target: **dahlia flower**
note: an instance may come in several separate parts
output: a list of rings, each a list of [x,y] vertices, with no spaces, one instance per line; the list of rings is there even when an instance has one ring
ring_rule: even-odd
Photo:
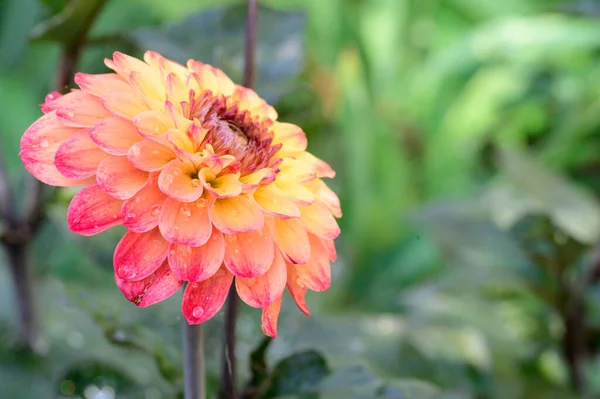
[[[22,138],[20,155],[27,170],[44,183],[56,186],[84,186],[71,200],[67,215],[70,231],[84,235],[93,235],[121,224],[128,229],[114,251],[114,274],[117,285],[128,300],[141,307],[149,306],[172,295],[187,281],[181,306],[183,314],[190,324],[202,323],[215,315],[223,305],[232,283],[243,301],[253,307],[262,308],[263,333],[275,337],[283,293],[286,287],[299,308],[308,315],[305,297],[308,290],[323,291],[330,286],[330,261],[337,259],[333,240],[341,233],[334,217],[341,217],[339,200],[321,179],[336,175],[329,165],[306,151],[307,139],[300,127],[277,121],[277,112],[253,91],[233,83],[221,70],[191,59],[185,67],[153,52],[145,52],[144,61],[117,52],[104,62],[114,73],[93,75],[77,73],[74,80],[80,88],[65,95],[50,93],[41,107],[44,114],[28,128]]]

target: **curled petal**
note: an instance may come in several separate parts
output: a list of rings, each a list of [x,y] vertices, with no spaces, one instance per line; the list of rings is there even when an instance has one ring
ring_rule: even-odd
[[[340,233],[339,227],[335,219],[328,208],[320,201],[315,201],[312,205],[303,207],[300,208],[302,221],[306,224],[308,230],[318,236],[322,238],[331,240],[336,238]]]
[[[296,265],[296,271],[301,281],[308,288],[314,291],[323,291],[330,287],[331,279],[331,273],[329,255],[325,246],[319,238],[311,234],[309,237],[310,241],[311,251],[310,261],[308,263],[301,265]]]
[[[179,278],[186,281],[195,282],[204,280],[215,274],[223,262],[225,245],[223,235],[219,230],[213,229],[212,234],[208,241],[203,246],[194,247],[182,245],[171,244],[168,259],[171,268]]]
[[[43,112],[46,113],[56,110],[56,115],[66,126],[79,127],[91,127],[103,118],[110,116],[110,114],[102,105],[98,98],[79,90],[75,90],[52,101],[47,103],[42,107]]]
[[[139,307],[146,307],[166,299],[174,294],[181,287],[183,282],[170,270],[168,265],[165,261],[153,274],[141,280],[135,281],[121,279],[115,272],[115,278],[117,285],[124,295],[129,301],[134,303]]]
[[[264,275],[269,270],[274,258],[274,244],[273,239],[266,229],[255,232],[240,233],[233,235],[225,235],[225,252],[224,263],[233,275],[244,278],[252,278]]]
[[[93,235],[103,231],[111,227],[121,224],[121,211],[122,201],[114,199],[108,195],[97,185],[84,188],[75,195],[68,208],[67,214],[68,226],[70,230],[76,233],[84,235]]]
[[[75,74],[74,81],[83,91],[92,95],[99,97],[112,92],[128,92],[132,90],[128,83],[119,76],[113,73],[105,74],[87,74],[79,72]]]
[[[296,203],[292,200],[281,190],[274,185],[266,185],[258,188],[254,193],[254,199],[258,206],[265,212],[277,218],[284,219],[295,218],[299,218],[301,214],[299,208]]]
[[[251,115],[260,117],[261,118],[269,118],[273,120],[277,119],[277,113],[274,108],[269,105],[261,98],[257,94],[254,90],[242,86],[236,85],[235,90],[231,99],[232,103],[237,105],[240,110],[245,110],[250,111]]]
[[[145,137],[151,137],[165,134],[170,129],[175,128],[174,120],[162,112],[151,110],[147,111],[144,111],[133,118],[133,124],[141,135]]]
[[[221,308],[226,300],[229,289],[232,283],[233,277],[229,271],[222,267],[211,277],[205,280],[188,284],[183,295],[182,307],[182,311],[189,324],[200,324],[213,317]]]
[[[216,197],[219,198],[225,198],[237,196],[241,193],[242,185],[238,179],[238,175],[234,174],[228,174],[218,177],[216,177],[210,168],[204,168],[199,172],[199,177],[204,187]]]
[[[317,177],[324,177],[333,178],[336,174],[329,164],[308,152],[304,151],[299,153],[294,154],[294,158],[298,159],[315,167],[317,171]]]
[[[269,305],[281,297],[286,285],[287,274],[285,261],[279,251],[275,251],[273,262],[267,272],[261,276],[254,278],[243,278],[237,277],[235,280],[237,292],[241,299],[250,306],[257,308],[263,308]]]
[[[210,207],[209,211],[212,223],[225,234],[231,234],[261,230],[264,225],[264,217],[260,208],[245,195],[238,195],[240,196],[230,198],[216,199]]]
[[[300,310],[308,316],[310,316],[310,313],[306,303],[305,296],[308,290],[306,286],[299,277],[296,271],[296,267],[291,264],[286,264],[287,268],[287,284],[286,284],[288,291],[294,300]]]
[[[79,131],[79,129],[64,126],[57,117],[55,111],[51,111],[35,122],[28,128],[21,139],[20,148],[21,149],[20,156],[26,169],[39,180],[49,185],[62,186],[73,186],[86,184],[81,180],[68,178],[59,172],[54,164],[55,155],[60,145],[68,138],[75,133]]]
[[[137,168],[142,170],[151,172],[158,171],[165,167],[169,162],[175,159],[175,153],[169,148],[152,140],[143,140],[133,145],[129,150],[127,156],[131,163]]]
[[[135,168],[126,157],[108,156],[100,164],[97,171],[97,176],[98,184],[102,187],[105,192],[114,197],[120,199],[129,199],[139,191],[148,181],[149,173]]]
[[[147,232],[153,229],[158,225],[158,221],[161,208],[167,197],[158,187],[157,182],[157,175],[150,178],[144,186],[131,198],[124,202],[121,212],[124,226],[130,230],[139,233]]]
[[[168,198],[163,205],[159,217],[159,228],[164,238],[171,243],[189,246],[200,246],[207,242],[211,234],[212,226],[210,222],[207,205],[209,200],[202,198],[193,203],[181,202],[172,198]]]
[[[144,139],[137,131],[131,122],[125,119],[118,117],[110,117],[104,119],[93,126],[89,132],[91,139],[102,149],[106,152],[113,155],[127,155],[129,148],[136,143]]]
[[[270,223],[272,233],[276,243],[284,254],[287,261],[296,264],[302,264],[306,263],[310,260],[311,252],[311,245],[303,222],[299,219],[275,220]]]
[[[277,325],[281,307],[283,299],[283,294],[279,298],[269,305],[263,308],[262,313],[261,322],[262,326],[262,330],[264,334],[273,338],[277,338]]]
[[[75,179],[83,179],[92,176],[96,174],[96,170],[101,162],[108,155],[103,151],[91,140],[88,130],[81,130],[71,136],[62,143],[58,149],[55,156],[55,164],[57,168],[64,176]]]
[[[306,184],[306,187],[314,193],[315,197],[322,201],[329,209],[335,217],[340,218],[342,217],[342,213],[339,199],[335,193],[320,179],[316,179]]]
[[[313,180],[317,177],[317,172],[314,166],[307,163],[290,158],[286,158],[277,166],[280,171],[277,177],[278,182],[304,183]]]
[[[280,151],[280,153],[285,155],[306,150],[307,146],[307,139],[305,134],[301,128],[294,124],[277,122],[273,125],[272,129],[274,136],[272,144],[282,144]]]
[[[145,278],[154,273],[167,257],[168,251],[168,242],[164,240],[158,229],[143,233],[127,232],[118,244],[115,250],[113,261],[116,274],[121,279],[137,281]]]
[[[133,118],[140,113],[148,110],[147,104],[139,97],[135,93],[113,92],[102,96],[101,101],[104,108],[114,115],[129,119]]]
[[[240,177],[239,181],[241,182],[244,190],[251,190],[255,189],[260,186],[258,185],[272,183],[275,179],[276,175],[273,169],[267,168],[263,168],[256,172]]]
[[[197,200],[201,197],[203,190],[200,180],[195,177],[196,171],[193,165],[188,162],[184,162],[175,158],[167,164],[161,171],[159,176],[158,183],[161,190],[170,197],[177,200],[185,202],[192,202]]]

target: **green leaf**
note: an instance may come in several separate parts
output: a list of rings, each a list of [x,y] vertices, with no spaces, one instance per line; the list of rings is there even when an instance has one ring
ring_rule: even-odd
[[[318,389],[319,384],[330,372],[326,360],[316,351],[309,350],[304,352],[294,354],[280,361],[274,368],[270,387],[263,399],[278,397],[288,395],[303,395],[315,393]],[[302,397],[315,397],[313,395]]]
[[[62,44],[66,47],[72,46],[80,40],[91,24],[95,16],[100,10],[107,0],[74,0],[67,5],[60,13],[47,20],[42,22],[34,28],[30,36],[33,41],[49,41],[58,42]]]
[[[241,82],[244,59],[244,47],[246,6],[222,7],[192,15],[179,23],[163,29],[143,29],[131,33],[132,39],[140,48],[157,51],[166,57],[184,64],[190,58],[211,64],[224,70],[234,81]],[[303,34],[305,19],[302,13],[275,11],[261,6],[258,11],[258,19],[256,37],[256,86],[261,95],[269,102],[275,101],[289,89],[289,81],[297,76],[301,70],[303,62]]]

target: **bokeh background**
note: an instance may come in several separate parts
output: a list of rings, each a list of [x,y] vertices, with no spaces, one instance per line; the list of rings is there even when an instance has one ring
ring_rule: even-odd
[[[239,323],[239,386],[263,384],[263,393],[248,398],[396,399],[556,399],[600,398],[600,3],[591,0],[264,0],[259,14],[256,91],[278,108],[280,119],[301,125],[309,136],[309,149],[332,165],[339,174],[329,183],[341,197],[344,214],[332,287],[327,292],[308,296],[313,317],[304,317],[286,297],[277,341],[265,341],[260,332],[260,313],[243,305]],[[88,239],[68,232],[65,215],[72,189],[37,191],[18,158],[20,135],[41,114],[38,105],[55,86],[62,50],[82,40],[77,71],[106,73],[102,60],[116,50],[139,56],[148,48],[181,62],[193,58],[218,66],[240,83],[243,60],[245,5],[240,1],[198,0],[0,0],[0,145],[6,189],[16,205],[0,224],[0,397],[9,399],[50,398],[182,398],[180,295],[143,310],[126,301],[113,282],[112,252],[123,231],[117,228]],[[220,368],[223,313],[206,323],[209,397],[216,397]],[[15,244],[3,234],[39,195],[43,202],[32,225],[40,223],[36,233]],[[16,288],[30,287],[38,321],[21,330]],[[22,270],[15,285],[14,262]],[[28,284],[23,267],[32,275]]]

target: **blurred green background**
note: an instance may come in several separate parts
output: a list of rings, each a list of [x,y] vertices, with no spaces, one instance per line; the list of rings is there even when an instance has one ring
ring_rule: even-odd
[[[328,161],[339,174],[329,184],[341,197],[344,214],[331,290],[307,297],[313,316],[304,317],[286,297],[275,342],[261,341],[259,312],[244,306],[239,323],[239,387],[259,381],[268,388],[254,398],[393,399],[559,399],[600,397],[600,2],[589,0],[264,0],[259,14],[256,91],[277,107],[281,120],[300,124],[309,136],[309,150]],[[113,282],[112,251],[124,230],[115,229],[90,239],[71,234],[66,227],[66,208],[74,190],[44,191],[45,219],[31,245],[27,246],[42,337],[34,354],[20,344],[17,309],[8,253],[0,250],[0,397],[9,399],[50,398],[182,398],[180,295],[143,310],[126,301]],[[107,72],[101,60],[117,50],[139,56],[148,48],[181,62],[193,58],[218,66],[240,83],[243,60],[245,5],[240,1],[198,0],[0,0],[0,146],[10,192],[19,206],[30,200],[30,180],[18,157],[20,135],[41,113],[38,106],[53,89],[62,50],[83,37],[96,7],[101,5],[85,41],[76,70],[91,73]],[[207,323],[209,397],[215,397],[219,378],[222,313]],[[8,225],[0,219],[0,233]]]

